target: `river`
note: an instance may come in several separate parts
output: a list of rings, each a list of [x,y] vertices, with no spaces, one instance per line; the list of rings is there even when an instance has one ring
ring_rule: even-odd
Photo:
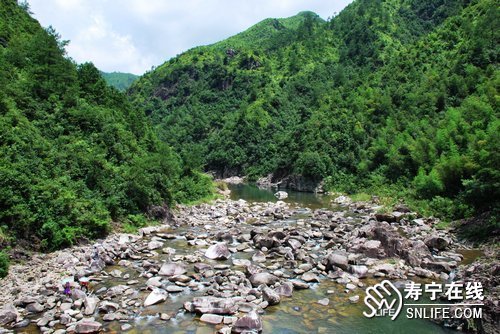
[[[364,296],[360,294],[361,300],[357,304],[353,304],[340,297],[344,294],[344,287],[325,277],[319,284],[314,284],[312,288],[307,290],[296,290],[291,298],[283,299],[280,304],[266,308],[266,312],[263,317],[264,329],[263,333],[284,334],[320,333],[365,334],[380,334],[417,333],[421,334],[450,333],[459,333],[456,331],[447,329],[435,324],[428,320],[410,320],[406,318],[404,309],[399,317],[394,321],[387,317],[366,319],[361,313],[366,309],[362,301]],[[166,333],[175,333],[210,334],[215,332],[215,327],[199,321],[199,316],[183,312],[177,313],[183,302],[192,298],[192,293],[186,293],[176,296],[171,302],[150,307],[148,311],[152,316],[139,317],[130,333],[143,333],[147,334]],[[243,199],[250,202],[277,202],[272,189],[261,189],[254,185],[240,184],[239,185],[229,185],[232,200]],[[318,195],[311,193],[288,191],[289,197],[283,201],[303,207],[313,209],[330,207],[331,197],[324,195]],[[177,314],[174,319],[167,322],[162,321],[152,315],[165,312],[171,314]],[[174,248],[181,254],[186,251],[185,242],[175,242],[169,246]],[[330,304],[325,307],[316,302],[325,297],[330,298]],[[119,331],[119,324],[113,324],[110,328]],[[374,284],[375,280],[368,280],[367,284]]]
[[[285,298],[277,305],[267,307],[262,317],[264,333],[288,334],[307,333],[385,334],[408,333],[430,334],[435,333],[458,333],[439,326],[427,320],[410,320],[405,317],[405,308],[394,322],[389,317],[365,318],[362,314],[363,310],[367,310],[363,302],[365,288],[357,289],[357,293],[360,297],[359,302],[353,304],[346,299],[345,286],[336,283],[327,277],[320,277],[322,282],[313,284],[309,290],[295,290],[292,298]],[[136,305],[137,317],[128,321],[133,327],[126,332],[133,334],[140,333],[145,334],[168,333],[179,334],[183,333],[200,334],[215,333],[222,325],[215,326],[201,322],[198,315],[186,312],[183,308],[183,303],[198,295],[203,295],[202,291],[192,291],[186,288],[183,292],[170,294],[166,302],[147,307]],[[260,189],[252,185],[230,185],[232,200],[244,199],[249,202],[277,202],[272,190]],[[289,191],[289,196],[285,201],[298,207],[304,208],[305,216],[307,216],[308,209],[331,208],[331,198],[327,196]],[[94,284],[93,289],[98,290],[103,287],[109,288],[119,284],[125,284],[135,279],[135,285],[144,286],[147,279],[139,275],[138,263],[136,267],[109,266],[105,269],[108,273],[115,269],[121,270],[123,274],[128,274],[127,278],[113,278]],[[175,249],[177,255],[193,252],[193,247],[188,245],[184,237],[168,240],[167,246]],[[116,321],[104,322],[107,333],[120,333],[122,323]],[[210,264],[227,264],[231,267],[233,258],[250,258],[252,254],[241,252],[237,252],[231,260],[224,261],[206,261]],[[175,233],[178,237],[189,233],[204,233],[202,229],[189,230],[182,226],[165,233]],[[273,222],[273,228],[295,223],[304,217],[297,216],[286,220]],[[169,255],[160,253],[150,260],[162,261],[168,260]],[[38,329],[34,324],[18,332],[37,333]],[[138,300],[144,300],[150,291],[141,288]],[[362,279],[366,287],[378,282],[372,279]],[[242,233],[247,233],[252,226],[242,223],[241,228]],[[172,317],[169,321],[161,320],[157,314],[167,314]],[[326,306],[320,305],[318,300],[328,298],[330,303]],[[185,275],[194,275],[192,268]],[[100,317],[95,318],[100,322]]]

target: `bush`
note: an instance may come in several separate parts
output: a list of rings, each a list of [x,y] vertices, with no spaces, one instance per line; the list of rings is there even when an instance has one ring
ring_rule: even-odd
[[[413,182],[417,193],[421,198],[430,198],[436,195],[441,193],[444,189],[444,185],[439,176],[436,170],[433,169],[428,175],[423,168],[420,168],[418,173]]]
[[[8,273],[9,262],[9,258],[7,254],[3,252],[0,251],[0,278],[1,278],[5,277]]]

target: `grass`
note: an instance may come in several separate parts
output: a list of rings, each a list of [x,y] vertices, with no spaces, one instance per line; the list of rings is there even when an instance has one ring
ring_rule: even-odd
[[[355,202],[366,202],[371,201],[372,197],[372,195],[368,195],[370,194],[363,192],[359,192],[361,193],[357,193],[350,195],[350,198]]]
[[[433,227],[435,227],[435,228],[439,230],[443,230],[447,229],[450,225],[451,223],[448,221],[441,221]]]

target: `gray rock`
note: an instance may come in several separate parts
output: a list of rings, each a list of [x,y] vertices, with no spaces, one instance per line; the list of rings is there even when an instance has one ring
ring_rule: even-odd
[[[110,276],[114,277],[115,278],[120,278],[122,276],[122,272],[120,270],[116,269],[110,272]]]
[[[170,293],[176,293],[184,291],[184,288],[176,285],[170,285],[166,287],[166,291]]]
[[[148,296],[144,302],[144,306],[146,307],[152,305],[162,302],[163,302],[167,299],[168,295],[169,294],[165,291],[160,289],[154,289]]]
[[[22,328],[26,327],[31,323],[30,319],[24,319],[18,322],[14,325],[14,328]]]
[[[284,191],[279,191],[275,193],[274,196],[280,200],[282,199],[286,199],[288,197],[288,193]]]
[[[160,270],[157,275],[164,276],[172,276],[181,275],[185,273],[186,273],[186,269],[184,265],[179,263],[164,263],[160,269]]]
[[[81,320],[76,324],[75,329],[75,333],[79,334],[96,333],[100,331],[103,325],[98,322],[90,320]]]
[[[352,265],[350,268],[351,273],[355,276],[359,278],[363,278],[367,277],[368,271],[368,270],[367,266],[363,265]]]
[[[150,287],[155,288],[161,287],[162,283],[162,277],[158,276],[153,277],[149,278],[147,282],[146,281],[146,286]]]
[[[96,308],[99,301],[100,301],[99,298],[95,297],[86,297],[84,301],[85,306],[84,315],[90,315],[94,314]]]
[[[263,252],[259,251],[252,256],[252,261],[257,262],[265,262],[266,260],[266,256]]]
[[[256,273],[250,276],[249,280],[254,287],[256,287],[262,284],[268,285],[272,285],[279,281],[279,278],[267,272],[259,272],[261,273]]]
[[[215,314],[204,314],[200,317],[200,321],[207,323],[216,325],[221,323],[222,321],[223,323],[224,318],[223,316]]]
[[[320,282],[319,277],[315,274],[311,272],[305,272],[300,278],[306,282],[310,283],[315,282]]]
[[[274,290],[268,287],[265,287],[262,291],[262,295],[264,300],[268,302],[269,305],[274,305],[279,304],[281,299],[279,294]]]
[[[293,279],[292,283],[295,289],[300,290],[305,289],[309,289],[310,287],[308,283],[302,281],[294,280]]]
[[[385,254],[383,249],[381,246],[381,241],[377,240],[368,240],[363,244],[362,248],[362,252],[367,256],[373,258],[380,258],[384,256]]]
[[[151,250],[159,249],[159,248],[163,247],[163,242],[158,241],[154,240],[152,241],[150,241],[147,246],[148,249]]]
[[[293,293],[293,283],[289,282],[284,282],[282,285],[278,286],[275,290],[280,296],[291,297]]]
[[[120,307],[119,304],[108,301],[104,301],[102,302],[101,302],[98,309],[99,309],[99,312],[108,313],[117,311],[119,308]]]
[[[359,301],[360,297],[359,295],[357,295],[349,297],[349,301],[352,303],[357,303]]]
[[[205,257],[215,260],[222,260],[227,259],[230,257],[230,253],[226,243],[222,242],[213,245],[209,247],[205,253]]]
[[[183,305],[185,309],[190,312],[195,312],[203,314],[207,313],[216,314],[233,314],[237,312],[237,306],[235,305],[235,301],[231,298],[220,298],[208,296],[206,297],[195,297],[191,302],[187,302]]]
[[[324,306],[328,306],[330,301],[328,298],[324,298],[319,300],[318,299],[317,303]]]
[[[121,326],[121,331],[126,331],[131,329],[132,327],[133,326],[127,323],[126,323],[122,325]]]
[[[44,306],[37,302],[29,304],[26,306],[26,310],[30,313],[39,313],[43,311],[44,311]]]
[[[348,259],[346,255],[339,253],[332,253],[327,256],[327,269],[330,270],[335,269],[335,266],[344,270],[348,270],[349,266],[348,263]]]
[[[425,243],[429,248],[433,248],[441,251],[446,249],[449,245],[450,244],[450,240],[446,238],[439,236],[430,236],[425,239]]]
[[[213,269],[211,268],[213,267],[207,264],[203,263],[199,262],[201,263],[195,263],[194,266],[194,271],[198,273],[201,273],[205,271]]]
[[[255,311],[251,311],[246,315],[240,318],[235,322],[232,330],[236,333],[249,332],[249,333],[260,332],[262,331],[263,327],[262,319]]]
[[[0,311],[0,325],[6,325],[12,323],[16,321],[19,315],[14,305],[10,303],[10,304],[5,305]]]

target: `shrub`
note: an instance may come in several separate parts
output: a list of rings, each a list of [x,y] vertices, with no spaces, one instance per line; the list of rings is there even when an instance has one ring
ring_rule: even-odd
[[[9,262],[9,258],[7,254],[3,252],[0,251],[0,278],[1,278],[5,277],[8,273]]]

